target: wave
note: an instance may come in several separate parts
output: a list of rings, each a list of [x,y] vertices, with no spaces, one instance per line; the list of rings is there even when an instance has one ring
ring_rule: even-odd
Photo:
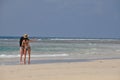
[[[36,58],[43,57],[56,57],[69,56],[68,54],[45,54],[41,55],[32,55],[30,56]],[[8,55],[2,54],[1,53],[0,58],[17,58],[21,56],[19,55]],[[28,57],[28,56],[27,55],[27,57]]]
[[[74,40],[78,41],[76,40],[81,41],[118,41],[120,39],[91,39],[93,38],[89,39],[79,38],[51,38],[48,40],[72,40],[70,41]],[[41,38],[40,40],[42,40]]]
[[[118,40],[120,39],[114,38],[87,38],[73,37],[30,37],[30,39],[37,39],[38,41],[45,40]],[[20,36],[13,37],[11,36],[0,36],[0,40],[19,40],[20,38]]]

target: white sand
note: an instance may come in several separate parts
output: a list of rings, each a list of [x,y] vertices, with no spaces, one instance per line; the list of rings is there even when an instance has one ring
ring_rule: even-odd
[[[44,64],[39,64],[23,65],[8,65],[0,66],[0,80],[120,80],[120,61],[118,58],[117,60],[113,59],[114,60],[100,60],[88,62],[81,62],[65,63],[60,63]]]

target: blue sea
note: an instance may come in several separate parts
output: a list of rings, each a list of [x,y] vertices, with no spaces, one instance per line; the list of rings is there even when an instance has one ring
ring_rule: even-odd
[[[120,40],[118,39],[100,39],[82,38],[78,38],[56,37],[30,37],[31,41],[33,38],[33,42],[30,43],[32,51],[31,52],[31,64],[49,63],[73,62],[88,61],[94,60],[109,59],[119,59],[120,57]],[[20,55],[19,50],[19,38],[21,37],[2,37],[4,36],[0,37],[0,65],[17,64],[19,64],[19,59]]]

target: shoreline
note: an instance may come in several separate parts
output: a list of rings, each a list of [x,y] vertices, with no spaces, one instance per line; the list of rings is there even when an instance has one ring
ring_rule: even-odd
[[[80,58],[82,59],[78,58],[32,58],[31,60],[31,64],[45,64],[58,63],[68,63],[81,62],[88,62],[100,60],[109,60],[120,59],[120,58],[109,58],[95,59],[84,59]],[[19,58],[0,58],[0,66],[5,65],[20,65]],[[27,59],[26,62],[28,61]]]
[[[100,60],[115,60],[113,59],[117,60],[115,59],[120,59],[120,58],[109,58],[95,59],[87,59],[73,58],[34,58],[32,59],[31,60],[31,64],[46,64],[59,63],[68,63],[81,62],[88,62]],[[2,58],[4,59],[0,59],[0,66],[5,65],[20,65],[19,58]],[[26,62],[28,61],[27,59]]]
[[[8,79],[15,80],[46,80],[91,80],[89,79],[96,80],[120,80],[120,59],[111,59],[107,60],[95,60],[87,62],[78,62],[62,63],[58,63],[50,64],[52,63],[42,64],[38,64],[22,65],[4,65],[0,66],[0,71],[2,74],[0,76],[0,80],[10,80]]]

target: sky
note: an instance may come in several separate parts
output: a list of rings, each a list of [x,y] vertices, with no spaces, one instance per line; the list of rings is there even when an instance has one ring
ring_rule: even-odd
[[[20,36],[24,34],[25,33],[29,34],[29,36],[33,36],[50,37],[77,37],[96,38],[120,38],[120,0],[0,0],[0,36]]]

